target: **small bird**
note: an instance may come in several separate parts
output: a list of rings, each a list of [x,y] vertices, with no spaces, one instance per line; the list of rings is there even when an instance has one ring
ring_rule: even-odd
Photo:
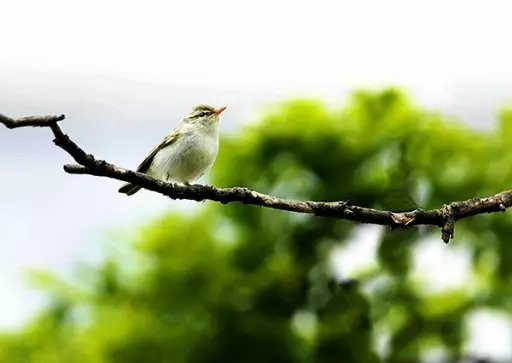
[[[210,169],[214,162],[219,149],[219,137],[218,133],[219,117],[226,107],[217,108],[207,105],[201,104],[194,107],[192,111],[167,135],[159,145],[154,148],[138,167],[137,171],[158,179],[187,184],[199,178]],[[141,187],[127,182],[118,190],[121,194],[134,195]]]

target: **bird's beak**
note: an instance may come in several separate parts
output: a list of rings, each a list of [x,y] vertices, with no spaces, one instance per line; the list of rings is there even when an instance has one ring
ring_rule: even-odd
[[[225,105],[224,107],[222,107],[214,111],[214,114],[218,116],[219,115],[226,109]]]

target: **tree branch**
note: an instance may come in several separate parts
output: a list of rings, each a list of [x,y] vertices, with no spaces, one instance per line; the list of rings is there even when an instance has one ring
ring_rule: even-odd
[[[287,211],[348,220],[369,224],[384,225],[393,228],[417,225],[431,225],[441,227],[442,240],[447,243],[454,237],[454,225],[458,220],[479,214],[503,211],[512,206],[512,189],[489,197],[453,202],[438,209],[426,210],[418,209],[406,212],[394,212],[352,205],[344,201],[325,202],[319,201],[302,201],[283,199],[268,195],[243,187],[219,188],[208,185],[184,185],[158,180],[147,175],[119,167],[102,160],[98,160],[93,155],[88,154],[67,136],[59,126],[58,121],[64,120],[65,116],[35,116],[13,119],[0,114],[0,123],[11,129],[22,127],[50,127],[55,137],[54,143],[73,157],[77,164],[66,164],[63,169],[70,174],[84,174],[109,178],[132,183],[174,199],[184,199],[197,201],[208,200],[219,202],[223,204],[236,202]]]
[[[4,124],[7,128],[12,129],[20,127],[25,127],[29,126],[34,127],[47,127],[51,124],[65,119],[65,115],[61,115],[57,116],[53,115],[43,116],[32,116],[15,119],[10,118],[0,113],[0,123]]]

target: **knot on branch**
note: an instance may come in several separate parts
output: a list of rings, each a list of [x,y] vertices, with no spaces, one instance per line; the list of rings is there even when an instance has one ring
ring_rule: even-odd
[[[501,195],[500,195],[496,197],[498,201],[497,207],[499,211],[504,212],[508,209],[507,208],[505,204],[506,203],[504,199]]]
[[[389,212],[391,218],[394,223],[399,226],[404,227],[408,225],[414,221],[415,219],[414,215],[409,213],[401,213]]]
[[[451,203],[447,205],[444,205],[441,209],[442,217],[444,221],[441,230],[441,236],[443,241],[447,244],[450,240],[454,238],[454,230],[456,218],[454,207]]]

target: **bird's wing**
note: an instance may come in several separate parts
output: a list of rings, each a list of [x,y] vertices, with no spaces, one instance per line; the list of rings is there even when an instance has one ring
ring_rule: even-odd
[[[177,140],[180,133],[179,129],[175,127],[163,140],[163,141],[150,152],[137,168],[137,172],[146,173],[151,165],[154,158],[157,153],[164,148],[172,144]]]

